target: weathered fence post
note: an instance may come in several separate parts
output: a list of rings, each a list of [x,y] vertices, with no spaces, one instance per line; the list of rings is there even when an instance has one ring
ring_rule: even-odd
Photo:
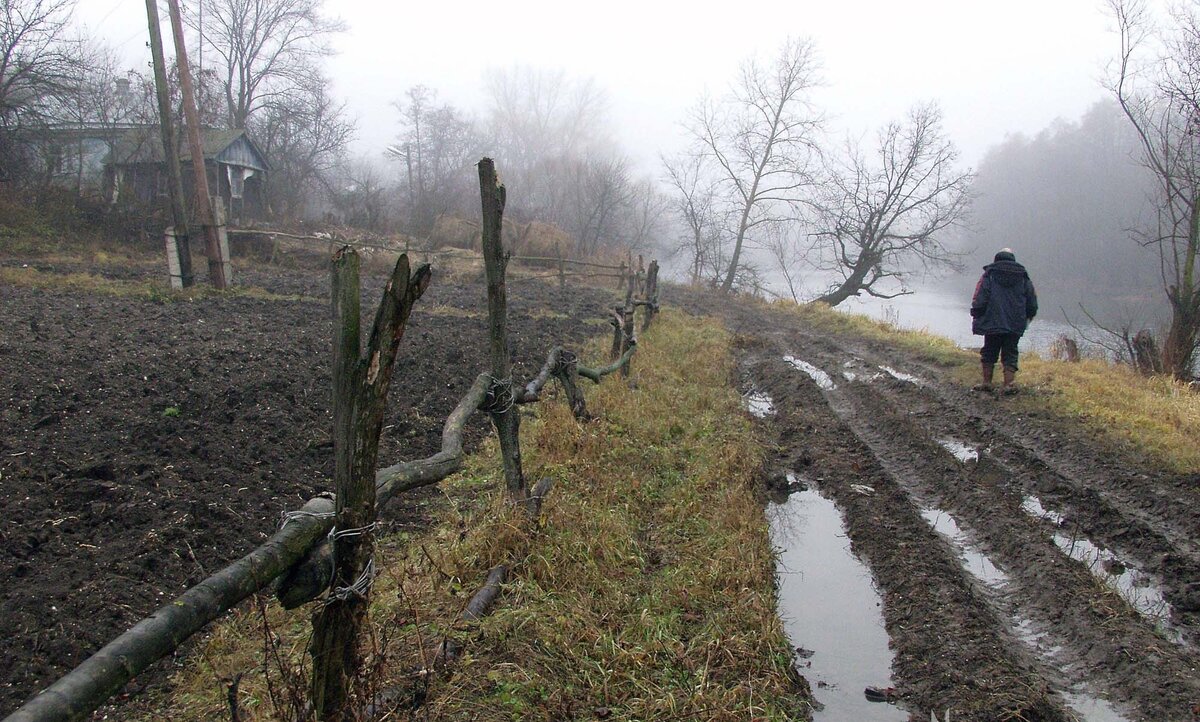
[[[350,681],[360,668],[359,633],[366,616],[368,595],[373,578],[373,532],[376,516],[376,465],[387,394],[398,349],[412,306],[430,284],[429,266],[422,266],[410,276],[408,256],[401,255],[387,284],[372,329],[365,356],[360,352],[360,303],[359,254],[347,245],[334,254],[332,291],[334,326],[333,393],[333,429],[336,495],[336,523],[331,533],[334,563],[332,590],[313,621],[311,702],[317,719],[339,721],[359,718],[350,708]]]
[[[492,158],[482,158],[478,165],[481,197],[482,221],[482,253],[486,271],[489,318],[489,333],[492,385],[483,409],[489,413],[497,432],[500,444],[507,487],[512,501],[524,503],[526,495],[525,482],[522,471],[519,441],[519,415],[512,386],[511,369],[506,326],[506,292],[505,275],[507,260],[502,243],[502,220],[506,197],[505,187],[499,183]]]
[[[614,328],[614,332],[611,350],[610,351],[610,360],[616,360],[621,356],[623,343],[623,307],[614,305],[609,322]]]
[[[625,356],[628,351],[637,344],[635,318],[635,307],[630,303],[623,309],[622,316],[622,334],[621,355]],[[632,358],[630,355],[621,366],[621,376],[626,377],[630,376]]]
[[[657,260],[652,260],[647,270],[644,299],[645,297],[645,303],[642,330],[644,331],[648,329],[658,308],[658,300],[657,283],[659,267]]]
[[[556,242],[555,246],[558,265],[558,272],[559,288],[565,288],[565,264],[561,246],[561,242]]]

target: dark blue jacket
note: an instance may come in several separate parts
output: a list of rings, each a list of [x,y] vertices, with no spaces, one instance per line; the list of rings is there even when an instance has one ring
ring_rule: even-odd
[[[1001,260],[985,266],[983,274],[976,288],[971,307],[972,334],[983,335],[1008,333],[1020,335],[1024,332],[1029,321],[1035,317],[1038,310],[1038,304],[1034,287],[1024,267],[1015,261]]]

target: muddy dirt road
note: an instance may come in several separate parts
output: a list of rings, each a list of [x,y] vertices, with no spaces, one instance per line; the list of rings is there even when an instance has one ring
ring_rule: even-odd
[[[1196,720],[1200,712],[1200,479],[1161,473],[1106,449],[1076,426],[1024,414],[1019,400],[985,397],[943,380],[944,371],[877,343],[814,333],[793,316],[718,304],[699,296],[689,299],[691,308],[721,312],[738,338],[743,391],[754,392],[764,429],[776,445],[775,474],[788,473],[838,506],[852,550],[869,568],[882,599],[883,618],[893,654],[892,672],[901,707],[915,720],[943,719],[948,709],[953,720]]]
[[[328,273],[273,270],[241,273],[239,282],[307,300],[268,300],[242,296],[162,303],[147,298],[0,286],[0,581],[0,717],[157,607],[252,548],[278,527],[280,515],[331,484]],[[381,461],[421,458],[439,450],[443,420],[486,363],[486,291],[481,283],[446,283],[435,271],[434,283],[415,309],[402,345],[380,447]],[[517,378],[534,375],[552,346],[591,338],[615,292],[516,280],[508,286]],[[423,520],[420,494],[407,495],[383,513],[389,531]],[[364,309],[375,309],[385,273],[364,277]],[[125,267],[104,275],[137,280],[162,273],[154,267]],[[481,415],[468,424],[468,446],[474,446],[490,429]],[[41,263],[43,273],[98,272],[87,267]],[[130,685],[131,693],[162,675],[146,674]]]

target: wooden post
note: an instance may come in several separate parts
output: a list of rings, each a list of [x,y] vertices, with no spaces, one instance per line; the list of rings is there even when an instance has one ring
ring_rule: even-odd
[[[526,491],[522,468],[519,441],[519,415],[512,386],[511,369],[506,326],[506,292],[505,275],[507,260],[502,243],[502,222],[506,196],[505,187],[499,182],[492,158],[482,158],[478,165],[481,199],[482,221],[481,243],[486,275],[489,319],[489,339],[492,383],[493,387],[486,405],[499,438],[507,487],[512,501],[523,504],[526,500]]]
[[[177,261],[180,287],[190,287],[194,282],[191,263],[187,216],[184,200],[182,177],[166,72],[158,10],[156,0],[146,0],[147,16],[159,118],[160,135],[167,167],[170,207],[174,231],[167,234],[168,264],[173,254]],[[176,271],[171,269],[172,288],[174,287]]]
[[[366,618],[368,596],[373,576],[373,529],[376,517],[376,468],[379,436],[398,347],[413,305],[430,284],[429,266],[422,266],[410,276],[408,256],[401,255],[387,284],[372,329],[365,357],[360,350],[359,254],[347,245],[334,254],[332,291],[334,326],[333,390],[333,433],[335,462],[336,520],[332,535],[334,563],[333,587],[313,622],[311,700],[317,720],[338,722],[359,718],[351,708],[350,682],[360,669],[359,635]]]
[[[561,242],[556,242],[556,253],[558,264],[558,270],[559,288],[565,288],[565,264],[562,251]]]
[[[637,344],[635,319],[635,307],[631,304],[623,308],[622,319],[622,334],[621,355],[624,356],[633,347]],[[632,358],[630,356],[621,367],[621,376],[626,377],[630,376]]]
[[[642,330],[644,331],[648,329],[657,310],[658,298],[657,285],[658,271],[659,269],[657,260],[651,260],[647,271],[645,297],[646,303],[644,310]]]
[[[212,199],[213,206],[212,211],[213,223],[218,239],[218,266],[222,284],[220,287],[227,288],[233,284],[233,270],[229,248],[227,228],[227,218],[223,200],[220,196]]]
[[[193,206],[204,230],[208,260],[210,285],[221,290],[226,287],[221,265],[226,259],[221,256],[220,240],[213,221],[199,116],[189,67],[178,0],[167,0],[174,40],[182,100],[192,162],[196,197]]]
[[[620,270],[618,275],[618,279],[617,286],[618,290],[624,288],[626,277],[627,266],[623,261],[620,266]]]
[[[615,360],[621,356],[621,351],[623,343],[623,307],[614,305],[612,315],[609,321],[614,326],[614,333],[612,345],[610,353],[610,360]]]

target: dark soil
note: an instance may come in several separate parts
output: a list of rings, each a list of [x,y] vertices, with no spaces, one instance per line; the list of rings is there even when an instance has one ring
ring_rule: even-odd
[[[901,349],[857,338],[816,333],[795,316],[697,294],[686,297],[689,309],[722,315],[739,340],[743,386],[771,395],[776,413],[762,423],[776,449],[774,478],[793,470],[841,508],[853,550],[869,566],[882,595],[885,622],[895,656],[893,670],[902,705],[916,722],[950,711],[954,720],[1040,720],[1111,719],[1081,712],[1080,696],[1103,699],[1128,720],[1197,720],[1200,700],[1200,491],[1196,478],[1171,474],[1089,435],[1075,423],[1038,414],[1021,397],[1000,399],[973,393],[948,380],[950,374]],[[1151,577],[1172,607],[1167,629],[1137,611],[1052,540],[1055,535],[1092,540]],[[1007,577],[1001,584],[988,585],[965,570],[959,551],[922,518],[921,510],[943,509]],[[790,354],[828,372],[836,388],[823,390],[808,375],[782,359]],[[960,461],[938,442],[951,437],[979,449],[979,461]],[[1026,513],[1021,504],[1032,494],[1061,516],[1051,520]],[[900,380],[880,370],[881,364],[919,378],[917,383]]]
[[[281,514],[331,486],[332,467],[329,360],[331,352],[327,273],[239,269],[239,282],[311,300],[281,301],[234,296],[165,303],[142,298],[0,287],[0,580],[0,638],[5,639],[4,663],[0,665],[0,717],[160,605],[255,546],[278,527]],[[402,344],[380,447],[381,463],[428,456],[439,450],[442,422],[486,363],[486,292],[481,282],[442,282],[435,267],[435,282],[415,310]],[[579,287],[562,290],[539,281],[515,279],[508,285],[515,380],[533,376],[554,344],[577,344],[603,328],[604,307],[615,299],[612,291]],[[421,523],[422,494],[404,496],[383,513],[391,526]],[[137,278],[159,273],[157,266],[99,270],[69,264],[38,263],[43,273],[95,271],[110,277]],[[364,317],[371,319],[385,275],[364,279]],[[479,414],[468,425],[468,447],[474,447],[489,429]],[[161,677],[161,671],[134,682],[128,692]]]

